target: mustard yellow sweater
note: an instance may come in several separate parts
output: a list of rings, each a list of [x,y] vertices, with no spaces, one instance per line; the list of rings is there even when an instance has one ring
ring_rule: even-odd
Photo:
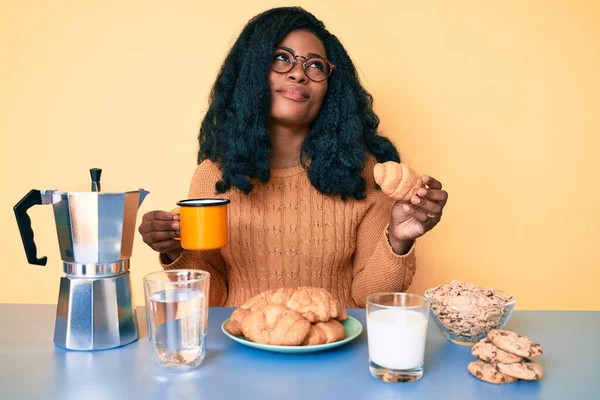
[[[406,255],[396,255],[388,244],[387,233],[393,200],[374,187],[372,172],[375,160],[367,162],[363,175],[367,181],[367,198],[361,201],[353,200],[346,201],[321,194],[311,185],[305,169],[301,166],[282,169],[271,169],[271,180],[264,184],[256,183],[248,196],[235,189],[221,195],[215,194],[215,184],[222,175],[216,163],[206,160],[196,168],[190,187],[189,198],[213,197],[230,199],[229,210],[229,244],[222,249],[206,251],[183,251],[179,258],[168,265],[165,256],[161,254],[161,263],[165,269],[201,269],[210,272],[210,306],[235,307],[262,291],[284,287],[312,286],[326,289],[346,307],[364,307],[367,294],[385,291],[407,291],[416,269],[414,244]]]

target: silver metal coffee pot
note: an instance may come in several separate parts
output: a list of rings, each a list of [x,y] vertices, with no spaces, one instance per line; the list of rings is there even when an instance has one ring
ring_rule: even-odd
[[[130,343],[138,339],[138,328],[135,308],[133,303],[128,261],[131,257],[138,209],[149,192],[142,189],[120,190],[101,184],[100,179],[102,170],[95,168],[90,170],[91,182],[81,186],[59,190],[32,190],[13,206],[28,262],[35,265],[46,265],[47,257],[38,258],[31,221],[26,211],[34,205],[53,204],[54,215],[64,274],[61,278],[54,334],[54,344],[71,350],[94,350],[114,348]]]

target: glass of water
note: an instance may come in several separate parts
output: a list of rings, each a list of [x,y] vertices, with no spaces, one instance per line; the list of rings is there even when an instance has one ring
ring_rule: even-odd
[[[422,377],[429,311],[429,304],[423,297],[415,294],[401,293],[376,293],[368,296],[366,305],[369,360],[369,370],[374,377],[389,382],[410,382],[418,380]]]
[[[171,370],[184,371],[198,367],[205,358],[206,348],[206,338],[208,323],[208,307],[210,275],[207,271],[195,270],[166,270],[149,274],[144,277],[144,283],[148,330],[151,352],[154,360],[160,367]]]

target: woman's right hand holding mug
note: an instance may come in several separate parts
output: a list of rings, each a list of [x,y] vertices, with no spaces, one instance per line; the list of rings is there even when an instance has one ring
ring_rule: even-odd
[[[142,221],[139,227],[139,232],[142,236],[144,242],[154,250],[166,255],[168,259],[172,262],[179,257],[182,251],[181,242],[173,238],[180,236],[180,216],[174,213],[156,210],[144,214]]]

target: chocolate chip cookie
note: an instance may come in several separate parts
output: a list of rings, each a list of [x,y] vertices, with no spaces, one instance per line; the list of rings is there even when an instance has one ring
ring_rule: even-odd
[[[470,373],[477,378],[484,381],[495,384],[502,384],[515,382],[518,379],[504,374],[498,371],[494,366],[495,365],[479,360],[470,363],[467,368]]]
[[[536,358],[542,355],[542,348],[540,344],[535,343],[527,337],[511,331],[496,329],[491,329],[487,336],[494,345],[501,349],[506,351],[528,359]]]
[[[499,348],[493,344],[491,340],[486,337],[474,345],[471,351],[472,355],[477,357],[484,361],[491,363],[502,363],[507,364],[518,363],[524,360],[523,357],[505,351]]]
[[[525,380],[538,380],[542,378],[544,374],[543,369],[541,365],[535,362],[528,361],[524,361],[519,363],[507,364],[499,363],[495,365],[496,370],[501,373],[514,378]]]

